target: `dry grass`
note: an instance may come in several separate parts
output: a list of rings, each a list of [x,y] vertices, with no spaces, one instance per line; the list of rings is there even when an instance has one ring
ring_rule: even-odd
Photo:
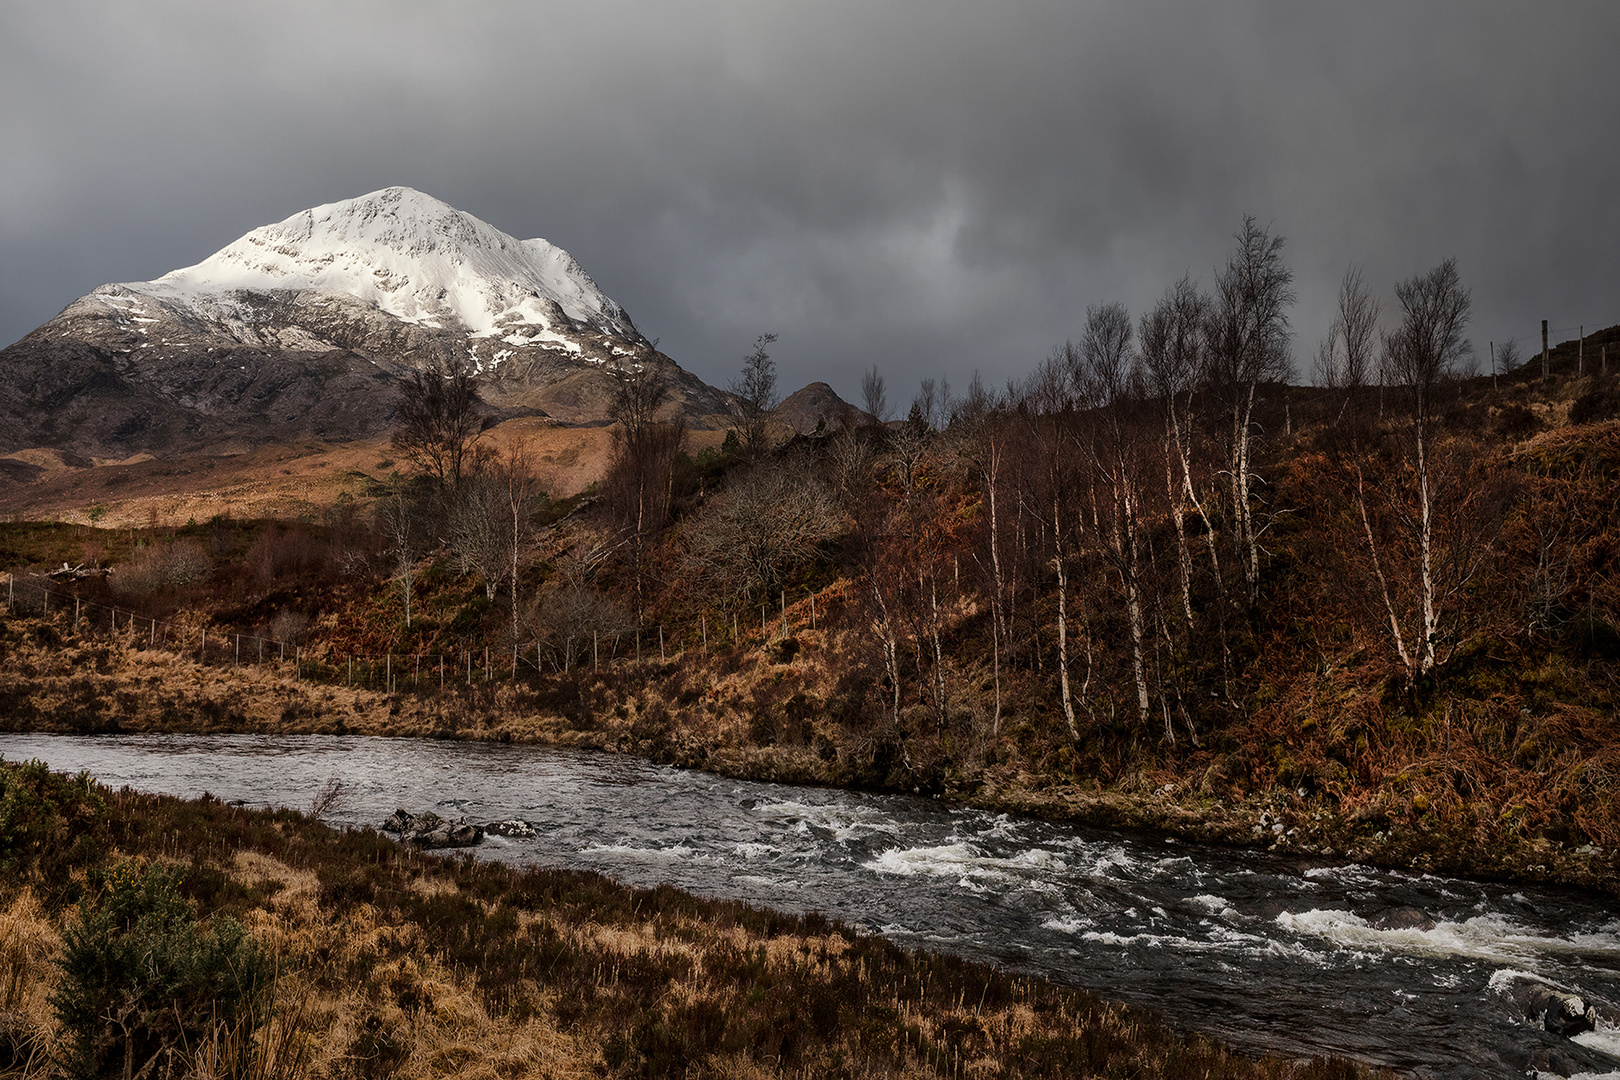
[[[60,947],[60,935],[54,921],[48,917],[32,890],[25,887],[15,893],[0,917],[0,1068],[7,1064],[22,1075],[32,1075],[50,1058],[54,1045],[54,1020],[47,1000],[54,981],[54,959]]]

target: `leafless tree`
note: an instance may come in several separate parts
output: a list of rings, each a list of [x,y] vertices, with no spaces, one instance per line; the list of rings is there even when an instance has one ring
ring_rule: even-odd
[[[787,570],[814,555],[818,545],[837,531],[841,519],[831,494],[817,476],[799,465],[759,466],[737,478],[699,511],[686,532],[690,567],[718,588],[738,599],[779,589]]]
[[[535,597],[532,621],[535,636],[550,653],[554,665],[559,671],[566,670],[580,650],[588,647],[594,635],[615,634],[631,628],[631,621],[619,607],[597,587],[600,571],[623,542],[608,535],[587,533],[579,536],[552,560],[554,571]]]
[[[527,454],[522,448],[512,448],[505,454],[483,453],[476,455],[456,491],[450,514],[450,546],[465,570],[474,569],[482,576],[487,599],[495,600],[503,583],[511,582],[515,606],[520,563],[532,534],[532,515],[539,492]]]
[[[1229,415],[1226,468],[1230,485],[1231,532],[1242,566],[1251,603],[1258,597],[1260,537],[1266,525],[1257,521],[1253,505],[1255,477],[1253,459],[1256,395],[1261,383],[1285,380],[1291,373],[1289,308],[1295,300],[1291,272],[1282,261],[1283,236],[1274,236],[1249,215],[1235,236],[1239,246],[1215,279],[1216,293],[1206,328],[1209,382]]]
[[[1185,518],[1189,506],[1200,516],[1217,591],[1222,587],[1216,532],[1193,476],[1194,394],[1204,374],[1203,331],[1211,303],[1185,274],[1141,321],[1139,340],[1145,376],[1161,408],[1165,428],[1166,492],[1177,537],[1184,619],[1189,633],[1195,624],[1192,596],[1192,561],[1187,542]],[[1224,653],[1224,619],[1220,620]]]
[[[1315,374],[1320,385],[1337,390],[1355,391],[1367,385],[1377,362],[1377,326],[1381,313],[1381,304],[1369,291],[1358,268],[1353,265],[1348,268],[1340,286],[1337,315],[1330,327],[1329,334],[1318,354]]]
[[[524,559],[528,555],[534,539],[534,517],[540,503],[545,497],[544,487],[535,472],[533,455],[527,443],[518,443],[509,447],[503,458],[501,471],[505,482],[507,514],[503,523],[511,526],[508,552],[510,557],[511,623],[512,638],[515,649],[520,638],[521,570]]]
[[[412,371],[401,382],[396,405],[397,426],[392,441],[393,448],[445,488],[455,488],[460,482],[481,428],[478,376],[468,359],[454,358]]]
[[[1472,310],[1470,292],[1461,286],[1454,257],[1427,272],[1397,284],[1396,295],[1403,317],[1399,328],[1384,337],[1385,367],[1408,400],[1404,440],[1410,459],[1416,498],[1415,535],[1418,551],[1420,623],[1409,653],[1397,634],[1397,645],[1412,675],[1426,674],[1435,667],[1445,603],[1473,576],[1469,568],[1459,580],[1442,581],[1437,577],[1436,510],[1457,478],[1449,468],[1437,468],[1438,398],[1472,348],[1463,334]]]
[[[638,622],[644,613],[646,545],[668,521],[674,494],[675,464],[685,444],[686,430],[684,418],[658,419],[658,411],[669,398],[667,383],[656,371],[647,368],[620,374],[611,414],[617,424],[613,437],[613,451],[603,489],[609,508],[631,539]]]
[[[957,414],[963,430],[962,453],[979,485],[984,509],[983,560],[977,552],[973,557],[980,563],[988,580],[991,605],[993,706],[990,736],[993,742],[998,737],[1002,708],[1001,662],[1008,635],[1007,618],[1008,575],[1004,566],[1001,508],[1004,498],[1008,435],[1005,413],[1006,402],[985,388],[979,373],[975,371]]]
[[[743,448],[750,460],[759,462],[771,449],[769,415],[778,403],[775,363],[767,350],[777,339],[776,333],[764,333],[757,338],[752,352],[745,357],[741,374],[728,388],[734,398],[734,409]]]
[[[1517,341],[1509,340],[1495,350],[1495,371],[1504,374],[1508,374],[1523,363],[1522,351]]]
[[[871,482],[877,455],[870,441],[854,431],[845,428],[833,437],[827,452],[827,477],[834,490],[845,505],[856,505],[864,497]]]
[[[918,392],[914,397],[907,420],[925,431],[940,431],[947,426],[954,407],[954,400],[948,379],[937,380],[930,377],[921,379]]]
[[[1108,496],[1104,549],[1120,585],[1131,639],[1132,673],[1139,719],[1145,725],[1149,718],[1150,703],[1145,652],[1147,629],[1143,591],[1144,475],[1135,428],[1128,410],[1139,396],[1139,375],[1131,349],[1132,324],[1124,305],[1113,303],[1089,308],[1080,347],[1081,396],[1096,412],[1085,451]],[[1166,722],[1166,738],[1174,742],[1173,729]],[[1065,634],[1060,620],[1060,643]]]
[[[376,521],[378,530],[385,542],[387,552],[393,563],[405,608],[406,626],[412,626],[415,594],[414,589],[414,569],[427,535],[425,509],[404,480],[396,478],[388,494],[377,504]]]
[[[890,419],[885,380],[874,363],[871,369],[862,376],[861,385],[863,407],[877,425],[884,425]]]

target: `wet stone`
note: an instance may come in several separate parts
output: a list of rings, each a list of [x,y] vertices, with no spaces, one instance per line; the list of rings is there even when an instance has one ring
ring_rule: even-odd
[[[449,821],[430,811],[412,815],[401,808],[397,810],[380,824],[383,831],[397,834],[402,842],[424,849],[471,847],[481,842],[485,832],[483,827],[467,823],[464,818]]]

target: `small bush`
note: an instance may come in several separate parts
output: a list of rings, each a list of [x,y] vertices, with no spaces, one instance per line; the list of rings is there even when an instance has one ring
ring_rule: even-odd
[[[14,882],[37,870],[56,883],[71,881],[70,869],[94,863],[99,856],[97,837],[104,827],[107,807],[100,788],[83,772],[74,778],[52,773],[44,763],[36,760],[19,765],[7,763],[0,766],[0,869]]]
[[[273,977],[270,962],[234,920],[219,917],[211,931],[200,930],[189,903],[180,895],[179,868],[150,863],[143,870],[130,861],[112,869],[101,897],[81,903],[78,919],[66,928],[59,966],[62,980],[49,1000],[64,1034],[60,1064],[67,1076],[89,1078],[111,1075],[167,1075],[183,1067],[187,1049],[258,1025]],[[248,1039],[230,1039],[245,1055],[253,1043]]]
[[[203,581],[212,574],[214,567],[211,559],[199,543],[191,540],[181,540],[169,544],[140,548],[128,562],[116,568],[110,576],[110,585],[114,592],[126,596],[147,596],[166,588],[177,588]]]
[[[294,610],[283,610],[276,615],[269,625],[269,637],[278,642],[297,643],[303,640],[311,624],[310,616],[302,612]]]

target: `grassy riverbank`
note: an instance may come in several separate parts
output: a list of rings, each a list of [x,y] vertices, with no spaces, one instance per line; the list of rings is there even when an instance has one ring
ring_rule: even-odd
[[[777,649],[726,651],[551,678],[535,686],[489,685],[393,694],[296,680],[290,666],[202,665],[165,650],[141,648],[140,635],[77,639],[66,620],[29,619],[0,624],[0,725],[2,729],[68,732],[154,731],[360,734],[534,743],[605,749],[742,778],[930,793],[979,807],[1092,825],[1157,830],[1189,839],[1456,874],[1569,884],[1620,896],[1616,849],[1566,838],[1571,818],[1601,828],[1616,811],[1605,792],[1613,719],[1562,708],[1545,718],[1514,716],[1521,754],[1491,758],[1478,748],[1503,709],[1457,712],[1441,751],[1432,732],[1379,723],[1380,747],[1364,753],[1361,783],[1292,785],[1251,783],[1255,745],[1272,745],[1325,771],[1366,702],[1348,698],[1331,724],[1286,725],[1264,712],[1243,733],[1182,758],[1079,776],[1058,757],[1018,753],[1020,732],[1008,730],[1001,755],[982,755],[971,769],[936,764],[949,752],[938,738],[883,745],[840,714],[845,697],[829,658],[838,643],[807,632],[790,658]]]
[[[0,887],[0,1075],[51,1077],[55,1061],[82,1051],[109,1074],[155,1061],[175,1075],[308,1077],[767,1076],[1350,1078],[1369,1074],[1351,1063],[1246,1059],[1205,1038],[1177,1033],[1147,1013],[968,962],[908,951],[815,917],[793,917],[694,897],[669,887],[636,891],[583,871],[514,871],[500,865],[419,854],[372,833],[340,833],[292,811],[269,812],[105,789],[91,781],[9,763],[0,767],[5,884]],[[116,965],[123,944],[137,940],[154,968],[168,973],[161,991],[142,977],[99,984],[82,961],[87,948]],[[80,1045],[60,1003],[91,998],[124,1020],[122,1030],[97,1022]],[[251,986],[232,978],[249,969],[263,973]],[[205,958],[226,954],[234,964],[209,966]],[[99,928],[87,945],[83,925]]]

